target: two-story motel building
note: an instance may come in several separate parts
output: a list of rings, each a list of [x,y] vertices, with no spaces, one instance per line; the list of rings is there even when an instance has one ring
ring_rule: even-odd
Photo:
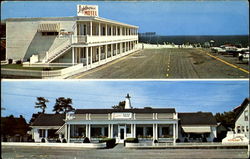
[[[78,12],[76,17],[57,17],[35,18],[12,18],[6,19],[6,59],[29,61],[32,64],[50,63],[52,65],[58,63],[61,65],[70,65],[81,64],[87,68],[95,67],[113,60],[133,52],[137,50],[138,38],[138,26],[123,23],[99,17],[98,14],[98,6],[86,5],[77,5]]]

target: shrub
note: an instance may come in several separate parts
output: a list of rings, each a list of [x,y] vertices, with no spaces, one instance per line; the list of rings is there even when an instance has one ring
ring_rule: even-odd
[[[184,142],[188,142],[188,139],[186,138],[185,137]]]
[[[218,138],[214,138],[213,141],[214,142],[218,142]]]
[[[43,71],[50,71],[52,69],[49,67],[45,67],[44,69],[43,67]]]
[[[57,138],[56,143],[61,143],[60,139],[58,139]]]
[[[176,143],[180,143],[180,139],[176,139]]]
[[[158,143],[158,140],[154,140],[154,143]]]
[[[90,141],[88,137],[85,137],[83,141],[83,143],[90,143]]]
[[[45,139],[43,137],[41,140],[42,143],[45,143]]]
[[[11,64],[13,63],[13,59],[8,59],[8,63]]]
[[[126,143],[139,143],[139,142],[138,138],[126,138],[128,139],[124,140],[124,145],[125,147]]]
[[[67,141],[68,140],[64,139],[63,138],[62,143],[67,143]]]
[[[202,138],[202,142],[207,142],[207,140],[204,136],[204,138]]]
[[[20,60],[16,61],[16,64],[22,64],[22,62],[23,61]]]
[[[99,143],[103,143],[106,142],[106,144],[107,148],[113,148],[116,144],[116,139],[114,138],[104,138],[100,140],[99,139]]]

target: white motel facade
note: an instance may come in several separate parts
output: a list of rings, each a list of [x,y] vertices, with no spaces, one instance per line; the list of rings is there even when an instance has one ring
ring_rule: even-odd
[[[138,26],[123,23],[99,17],[98,14],[98,6],[82,5],[77,5],[78,12],[76,17],[67,17],[21,18],[12,18],[6,19],[6,60],[11,59],[15,61],[19,60],[24,61],[28,61],[30,65],[38,66],[44,64],[49,64],[53,66],[73,65],[80,64],[87,68],[92,68],[108,62],[136,51],[138,42]]]
[[[77,109],[72,113],[68,113],[62,117],[62,114],[41,114],[31,126],[32,128],[33,139],[37,142],[41,142],[42,138],[56,137],[62,139],[66,139],[67,142],[72,143],[83,142],[84,138],[87,137],[93,142],[103,138],[115,138],[117,142],[121,143],[128,138],[138,138],[140,142],[151,142],[153,141],[173,143],[178,139],[183,143],[186,137],[188,141],[193,142],[202,141],[202,138],[206,138],[209,143],[216,137],[216,122],[211,113],[191,113],[190,116],[196,116],[199,118],[191,117],[192,123],[182,123],[181,121],[185,121],[185,117],[181,120],[180,117],[174,108],[132,108],[130,102],[129,96],[127,96],[126,101],[125,109]],[[54,121],[55,123],[51,125],[52,121]],[[47,119],[47,125],[45,124]],[[56,120],[62,120],[58,122]]]

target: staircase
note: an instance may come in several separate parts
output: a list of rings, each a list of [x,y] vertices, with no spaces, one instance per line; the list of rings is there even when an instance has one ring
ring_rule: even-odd
[[[47,53],[49,54],[46,56],[45,57],[45,63],[50,63],[57,58],[62,55],[71,48],[71,43],[69,38],[68,40],[67,40],[63,42],[57,47],[53,50]]]

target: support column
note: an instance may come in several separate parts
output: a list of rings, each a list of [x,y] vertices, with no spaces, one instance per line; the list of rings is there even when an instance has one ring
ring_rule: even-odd
[[[134,132],[133,135],[134,133],[134,138],[136,138],[136,124],[134,124]]]
[[[175,126],[176,127],[174,123],[173,125],[173,139],[174,139],[173,143],[175,143],[176,137],[176,133],[175,128],[176,130]]]
[[[118,27],[116,25],[116,36],[118,36]]]
[[[116,42],[115,46],[116,44],[116,51],[115,52],[117,57],[118,51],[118,44]]]
[[[92,36],[92,31],[93,27],[92,29],[93,25],[92,27],[92,21],[90,21],[90,36]]]
[[[155,128],[155,124],[153,124],[153,142],[156,138],[155,133],[156,133]]]
[[[86,51],[85,54],[86,52],[86,63],[87,69],[89,64],[88,51],[88,47],[85,47]]]
[[[113,59],[113,44],[111,44],[111,59]]]
[[[133,139],[134,135],[134,127],[132,123],[131,125],[131,136]]]
[[[111,138],[111,127],[109,123],[108,126],[108,138]]]
[[[111,135],[110,133],[112,139],[113,137],[113,124],[111,124]]]
[[[90,140],[91,136],[91,124],[89,124],[88,129],[88,137]]]
[[[70,123],[68,126],[68,134],[66,135],[68,135],[67,139],[67,143],[70,143]]]
[[[110,29],[111,27],[111,33],[110,33],[112,37],[113,35],[113,26],[111,25]]]
[[[98,54],[99,52],[98,57],[99,55],[98,60],[99,65],[100,64],[101,58],[101,48],[102,47],[98,46]]]
[[[176,127],[176,139],[180,138],[179,137],[178,134],[178,122],[177,120]]]
[[[107,61],[107,56],[108,48],[107,50],[108,46],[106,44],[105,46],[105,61]]]
[[[86,124],[85,135],[85,136],[89,138],[88,135],[88,124]]]
[[[102,24],[98,23],[98,35],[101,36],[101,25]]]
[[[65,133],[64,137],[66,140],[67,141],[69,140],[67,139],[68,133],[68,125],[66,123],[65,128]]]
[[[155,139],[158,140],[158,124],[155,124],[156,132],[156,134]]]
[[[123,43],[120,43],[120,49],[119,47],[120,51],[120,56],[122,53],[122,51]]]
[[[105,26],[105,36],[107,36],[108,31],[107,33],[108,28],[107,30],[107,23]]]
[[[123,52],[126,52],[127,48],[127,42],[125,42],[125,51]]]
[[[90,67],[92,67],[93,57],[93,50],[92,52],[93,48],[94,47],[90,47]]]
[[[74,65],[74,64],[75,58],[74,60],[75,56],[75,50],[73,46],[72,49],[72,65]]]
[[[45,129],[45,139],[49,138],[48,137],[48,129]]]

